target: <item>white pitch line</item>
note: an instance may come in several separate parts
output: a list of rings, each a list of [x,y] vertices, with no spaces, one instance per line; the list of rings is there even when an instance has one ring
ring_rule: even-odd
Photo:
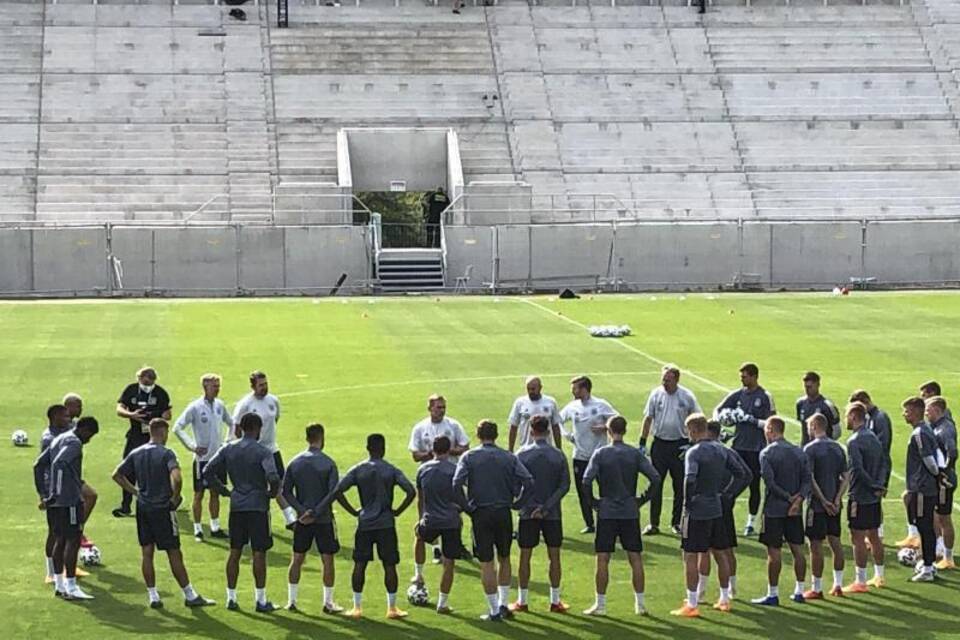
[[[560,314],[541,304],[526,298],[520,298],[519,301],[526,303],[554,317],[565,321],[587,331],[588,326],[565,315]],[[606,338],[606,340],[611,341],[632,352],[662,366],[668,362],[660,359],[629,344],[618,338]],[[687,369],[680,367],[684,375],[690,377],[725,393],[733,391],[714,381],[699,375]],[[902,482],[905,482],[905,477],[892,470],[890,474]],[[780,415],[789,423],[800,426],[798,420]],[[954,502],[955,508],[960,509],[960,503]]]
[[[361,390],[423,384],[442,384],[500,380],[514,378],[520,381],[531,374],[541,378],[570,377],[581,375],[583,372],[568,372],[539,374],[523,373],[455,378],[419,379],[342,386],[328,387],[277,394],[278,398],[294,397],[332,392]],[[628,371],[596,372],[590,373],[595,376],[636,375],[658,375],[657,371]]]

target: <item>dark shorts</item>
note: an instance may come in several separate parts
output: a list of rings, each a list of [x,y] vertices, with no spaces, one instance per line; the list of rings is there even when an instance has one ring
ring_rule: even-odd
[[[937,496],[928,496],[917,493],[909,493],[907,500],[907,514],[909,524],[916,526],[921,520],[926,521],[932,521],[937,501]]]
[[[193,465],[193,491],[196,493],[209,489],[212,491],[212,489],[203,477],[203,472],[208,462],[204,461],[194,460]],[[218,474],[218,477],[223,484],[226,484],[227,480],[225,470]]]
[[[727,527],[723,517],[706,520],[691,520],[685,516],[681,519],[681,531],[682,537],[681,546],[682,550],[688,553],[703,553],[709,550],[722,550],[730,548]]]
[[[272,548],[273,544],[269,511],[245,511],[237,512],[231,511],[229,515],[230,549],[241,549],[248,544],[254,552],[264,552]]]
[[[463,548],[461,533],[461,527],[439,529],[435,528],[425,527],[418,523],[415,527],[415,535],[427,544],[434,544],[439,537],[441,544],[441,552],[444,558],[456,560],[460,558]]]
[[[521,519],[519,523],[517,540],[520,548],[533,548],[538,546],[542,537],[547,547],[555,548],[561,546],[563,538],[562,521],[545,519]]]
[[[513,536],[513,522],[510,508],[501,509],[478,509],[471,515],[474,556],[481,562],[491,562],[495,557],[509,557],[511,549]]]
[[[335,555],[340,549],[335,523],[314,523],[307,525],[296,522],[293,531],[293,551],[298,554],[307,553],[314,544],[321,555]]]
[[[616,542],[619,537],[621,547],[626,551],[639,553],[643,551],[639,519],[598,519],[596,528],[595,553],[614,553],[616,546]]]
[[[70,540],[79,540],[82,534],[83,528],[83,504],[67,507],[48,507],[48,521],[51,531],[56,537],[63,538]]]
[[[354,562],[371,562],[374,558],[374,546],[376,546],[377,556],[384,565],[399,565],[400,557],[396,528],[390,528],[365,531],[356,530],[353,557]]]
[[[160,510],[156,511],[145,511],[138,508],[136,513],[137,533],[140,546],[155,545],[160,551],[168,551],[180,549],[179,529],[175,511]]]
[[[764,515],[762,529],[758,540],[769,548],[781,548],[784,541],[793,545],[802,545],[804,541],[804,522],[802,516],[771,517]]]
[[[832,516],[824,512],[818,512],[811,509],[807,509],[806,524],[805,534],[810,540],[817,541],[823,541],[827,536],[838,537],[841,535],[841,518],[840,514]]]
[[[847,516],[848,514],[848,526],[850,530],[863,531],[878,529],[882,523],[882,508],[880,502],[869,504],[863,504],[850,500],[848,503]]]
[[[721,517],[726,537],[726,541],[730,548],[734,548],[738,546],[738,540],[736,530],[736,526],[732,501],[728,504],[724,500],[722,506],[723,512]]]
[[[952,508],[955,492],[955,488],[947,488],[940,486],[937,504],[935,508],[936,513],[942,515],[950,515],[952,512]]]
[[[273,458],[277,472],[281,479],[282,479],[285,471],[285,467],[281,453],[278,451],[273,453]]]

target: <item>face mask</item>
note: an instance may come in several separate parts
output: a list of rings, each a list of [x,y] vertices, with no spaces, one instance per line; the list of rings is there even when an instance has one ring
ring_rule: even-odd
[[[149,385],[139,384],[139,387],[140,391],[147,394],[151,393],[155,386],[156,385]]]

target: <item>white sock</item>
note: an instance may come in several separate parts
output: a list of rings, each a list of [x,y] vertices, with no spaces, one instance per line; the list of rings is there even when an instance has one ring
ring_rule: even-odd
[[[697,590],[698,594],[704,594],[706,590],[709,579],[709,576],[700,574],[698,576],[698,581]]]
[[[330,587],[324,586],[323,591],[324,604],[328,605],[333,604],[334,598],[333,599],[334,592],[334,588]]]
[[[391,593],[387,592],[387,604],[388,608],[392,608],[396,606],[396,599],[397,595],[396,592]]]
[[[880,565],[874,564],[874,575],[879,578],[883,578],[885,573],[885,565]],[[866,571],[864,567],[864,577]]]
[[[509,585],[505,586],[501,585],[502,586],[498,586],[499,606],[509,606],[509,593],[510,589]]]
[[[449,594],[440,592],[438,597],[438,601],[437,605],[438,609],[441,608],[446,607],[448,602]]]
[[[815,575],[812,579],[812,590],[816,592],[822,592],[823,588],[822,587],[822,577],[815,577]]]
[[[219,518],[211,518],[210,523],[210,528],[212,532],[215,532],[220,530],[220,525]]]
[[[518,588],[518,602],[521,604],[526,604],[528,596],[528,589],[524,588]]]
[[[598,608],[605,608],[606,602],[606,598],[605,594],[601,594],[597,593],[595,596],[595,603]]]
[[[941,537],[937,537],[936,542],[936,554],[942,556],[945,548],[942,535]]]
[[[415,578],[422,580],[423,578],[423,564],[416,564],[415,562]]]
[[[561,597],[561,591],[559,587],[556,588],[552,587],[550,589],[550,604],[559,604]]]
[[[768,597],[778,597],[779,595],[779,591],[778,586],[774,585],[768,585]]]
[[[194,522],[193,525],[194,535],[201,534],[202,534],[203,529],[202,528],[202,524],[199,522]]]
[[[353,604],[355,608],[361,608],[362,602],[362,593],[358,592],[353,592]]]
[[[293,508],[288,506],[282,510],[286,525],[287,524],[291,524],[297,520],[297,516],[296,512]]]
[[[736,590],[736,575],[729,575],[728,589],[732,595]]]
[[[492,615],[497,615],[499,612],[499,599],[497,593],[491,594],[486,594],[486,600],[487,600],[489,613]]]
[[[256,603],[262,605],[266,603],[266,592],[265,588],[261,589],[262,588],[255,588],[255,599]]]
[[[881,524],[878,528],[878,537],[882,539],[884,536],[883,529],[883,525]]]
[[[855,570],[855,582],[859,584],[865,584],[867,579],[867,572],[866,567],[861,567],[857,566]],[[876,571],[876,564],[875,569]]]
[[[192,585],[188,583],[189,584],[181,589],[186,600],[191,600],[195,599],[198,595]]]
[[[923,573],[933,573],[934,569],[933,565],[930,565],[924,564],[922,570]]]
[[[796,581],[794,594],[798,594],[802,595],[805,590],[805,581]]]
[[[644,592],[635,592],[635,606],[637,609],[644,608],[645,603]]]
[[[755,522],[756,515],[754,514],[748,514],[747,523],[746,527],[753,527],[753,526]]]
[[[65,580],[65,587],[67,592],[72,592],[77,589],[76,578],[71,578],[67,577]]]
[[[62,593],[66,591],[66,582],[64,576],[61,574],[54,574],[55,590]]]
[[[288,603],[296,603],[298,594],[298,589],[299,585],[294,583],[288,583]]]
[[[158,592],[156,588],[147,587],[147,590],[150,603],[160,601],[160,597]]]
[[[913,537],[919,537],[919,533],[918,528],[914,525],[908,525],[908,536]]]
[[[842,587],[843,581],[844,569],[838,570],[833,570],[833,587]]]
[[[237,596],[236,589],[227,588],[226,590],[227,596],[227,600],[230,601],[236,602],[237,598]]]
[[[944,548],[944,552],[943,555],[945,560],[949,562],[953,562],[953,549],[951,548]]]
[[[696,608],[699,603],[699,592],[695,590],[693,591],[687,590],[687,602],[690,607]]]
[[[730,591],[729,587],[725,588],[720,586],[720,596],[719,598],[720,602],[727,603],[730,601]]]
[[[52,557],[46,557],[46,575],[51,578],[54,577],[54,565]]]

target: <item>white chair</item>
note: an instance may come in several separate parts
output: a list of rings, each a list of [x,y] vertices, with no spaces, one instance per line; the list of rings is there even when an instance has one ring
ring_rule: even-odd
[[[474,265],[471,264],[466,266],[464,273],[456,278],[454,292],[454,294],[467,292],[468,284],[472,276]]]

